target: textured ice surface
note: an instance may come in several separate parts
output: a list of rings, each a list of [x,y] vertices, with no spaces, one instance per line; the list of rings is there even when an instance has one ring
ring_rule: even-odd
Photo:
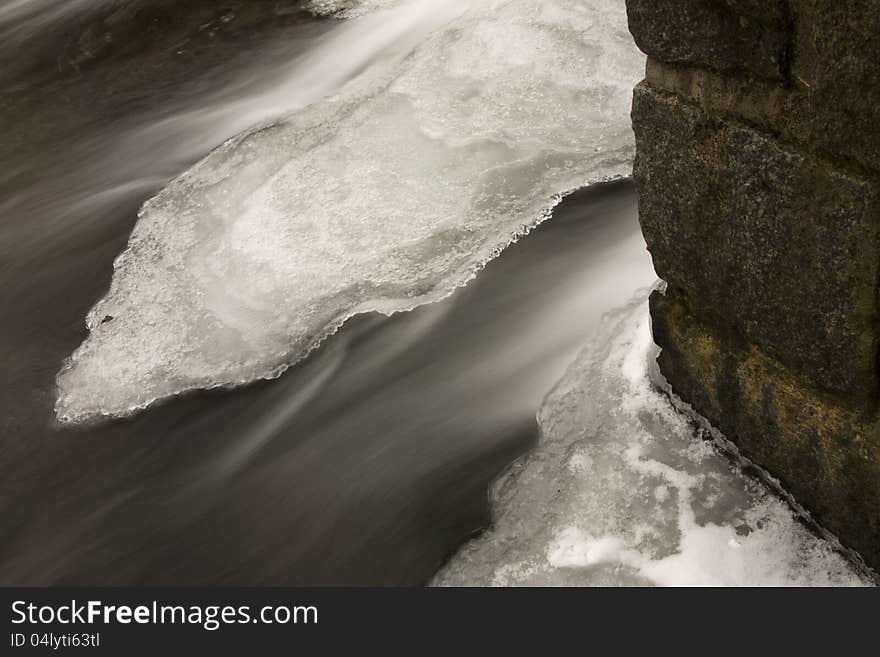
[[[633,152],[629,115],[632,85],[641,77],[644,61],[629,38],[623,0],[477,0],[473,2],[408,2],[366,18],[400,32],[404,20],[409,34],[430,23],[430,35],[393,53],[377,51],[363,72],[336,94],[278,122],[232,138],[144,205],[126,251],[117,260],[110,290],[87,315],[89,335],[58,376],[57,415],[63,422],[126,413],[185,390],[235,384],[279,374],[354,313],[370,310],[391,313],[437,299],[465,282],[503,247],[544,218],[560,194],[593,181],[629,174]],[[347,44],[358,37],[348,24]]]
[[[351,18],[361,16],[382,9],[392,8],[404,4],[407,0],[311,0],[306,4],[309,10],[318,15],[333,15],[342,18]],[[456,2],[459,0],[445,0],[449,2]]]
[[[513,465],[492,489],[495,524],[482,536],[466,545],[434,579],[441,585],[867,585],[828,541],[816,537],[797,520],[792,510],[762,484],[744,474],[709,441],[650,382],[648,371],[657,353],[651,339],[645,296],[641,296],[624,308],[609,315],[600,330],[545,401],[538,418],[543,437],[536,450]]]

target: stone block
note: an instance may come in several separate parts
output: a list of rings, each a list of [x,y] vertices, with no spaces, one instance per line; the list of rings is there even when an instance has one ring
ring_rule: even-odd
[[[877,389],[877,319],[880,201],[877,181],[805,153],[761,131],[729,119],[707,113],[675,96],[641,83],[635,90],[633,116],[637,147],[634,175],[639,191],[640,222],[658,275],[673,288],[681,289],[702,313],[715,315],[750,342],[804,376],[813,387],[843,393],[856,400],[875,396]]]
[[[648,55],[665,62],[695,64],[726,72],[745,72],[759,77],[783,80],[786,76],[791,37],[788,22],[787,4],[780,0],[627,0],[629,27],[639,48]]]

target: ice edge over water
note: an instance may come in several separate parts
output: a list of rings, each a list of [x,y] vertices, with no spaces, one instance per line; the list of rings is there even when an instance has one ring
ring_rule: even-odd
[[[851,552],[844,551],[834,537],[801,524],[810,517],[765,472],[763,482],[743,473],[740,468],[752,465],[705,423],[679,401],[669,397],[656,366],[657,347],[652,344],[645,292],[626,306],[607,315],[600,328],[547,397],[538,415],[542,439],[533,451],[514,462],[490,489],[494,523],[484,534],[465,545],[434,578],[433,585],[526,586],[612,585],[635,586],[769,585],[871,586],[874,576]]]
[[[507,242],[499,246],[491,253],[472,267],[469,273],[465,273],[459,282],[451,283],[449,288],[441,290],[434,294],[428,294],[410,299],[406,302],[402,299],[388,299],[367,301],[364,308],[355,309],[331,321],[319,335],[300,353],[291,360],[265,374],[230,382],[219,382],[199,387],[188,388],[163,397],[159,397],[114,413],[96,413],[79,417],[66,417],[56,404],[56,411],[60,422],[87,423],[108,419],[129,417],[148,408],[157,402],[171,399],[200,390],[232,389],[262,380],[273,380],[282,376],[286,371],[300,363],[343,327],[348,320],[361,314],[375,312],[389,317],[398,313],[407,312],[428,304],[442,301],[472,281],[485,267],[508,247],[527,235],[552,216],[554,209],[569,195],[581,189],[595,185],[628,178],[627,173],[598,178],[555,196],[541,215],[534,223],[526,225],[511,235]],[[73,366],[75,353],[66,361],[59,375]],[[127,253],[128,248],[113,261],[114,272],[120,258]],[[99,306],[100,300],[88,314],[87,318],[92,317]],[[89,330],[94,328],[86,322]]]
[[[302,359],[353,315],[369,311],[390,314],[442,299],[472,279],[498,252],[545,220],[564,194],[581,186],[630,175],[633,147],[628,115],[631,88],[641,75],[644,61],[630,40],[622,4],[613,0],[509,0],[505,2],[462,3],[431,36],[408,53],[377,53],[371,67],[336,95],[277,122],[230,139],[144,205],[126,250],[116,259],[110,291],[88,314],[89,335],[59,372],[56,416],[65,423],[128,415],[160,400],[198,389],[230,387],[277,376]],[[450,4],[424,2],[403,4],[398,11],[450,11]]]

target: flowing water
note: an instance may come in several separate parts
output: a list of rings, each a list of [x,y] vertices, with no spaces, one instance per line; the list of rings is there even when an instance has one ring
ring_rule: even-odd
[[[16,0],[0,7],[1,112],[7,133],[0,159],[0,358],[5,376],[0,385],[0,580],[5,584],[104,583],[411,584],[426,583],[463,542],[495,520],[493,528],[451,560],[435,583],[855,583],[860,580],[834,549],[799,526],[789,509],[700,440],[648,381],[645,345],[629,337],[645,303],[629,301],[656,278],[638,228],[635,194],[627,175],[633,151],[628,96],[645,63],[629,38],[620,0],[372,0],[360,2],[75,2]],[[691,562],[755,532],[744,553],[764,570],[693,570],[669,559]],[[557,466],[547,447],[581,441],[589,427],[597,449]],[[547,464],[538,493],[515,473],[538,461]],[[637,354],[629,389],[614,378],[630,345]],[[627,495],[650,490],[657,503],[637,505],[636,532]],[[598,463],[621,480],[569,477]],[[556,386],[586,340],[606,356],[583,356]],[[500,480],[508,494],[487,496],[491,481],[522,457]],[[636,308],[610,332],[607,327],[619,307]],[[580,409],[569,422],[557,399],[568,385],[567,407]],[[691,462],[681,457],[693,443],[709,454]],[[669,468],[648,473],[645,454]],[[646,412],[660,418],[645,429]]]

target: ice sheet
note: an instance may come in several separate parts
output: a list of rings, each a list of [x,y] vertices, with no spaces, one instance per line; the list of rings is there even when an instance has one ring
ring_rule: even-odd
[[[624,4],[621,0],[521,0],[466,2],[422,2],[405,3],[350,23],[337,45],[342,54],[357,38],[357,21],[365,20],[377,49],[358,76],[337,94],[272,124],[232,138],[144,205],[126,251],[117,260],[110,290],[87,315],[90,334],[58,375],[57,415],[62,422],[127,414],[160,399],[194,389],[234,385],[275,376],[305,355],[352,314],[370,310],[391,313],[436,300],[466,282],[503,247],[541,221],[563,193],[593,181],[628,175],[634,147],[629,118],[631,91],[645,64],[627,32]],[[375,39],[377,19],[393,34],[415,34],[429,24],[430,36],[417,40]]]

